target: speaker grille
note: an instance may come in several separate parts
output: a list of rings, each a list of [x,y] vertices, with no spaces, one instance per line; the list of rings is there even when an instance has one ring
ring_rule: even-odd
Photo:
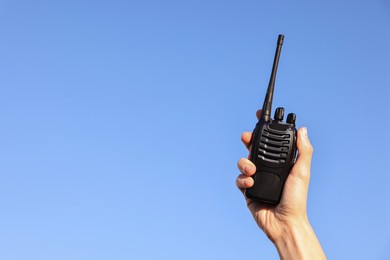
[[[290,143],[290,134],[285,134],[287,133],[274,130],[268,128],[264,130],[260,139],[259,147],[258,152],[258,158],[269,162],[276,163],[285,163],[288,155]]]

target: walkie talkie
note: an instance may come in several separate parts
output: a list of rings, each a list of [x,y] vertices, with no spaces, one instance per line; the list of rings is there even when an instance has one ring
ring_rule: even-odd
[[[275,81],[278,64],[284,37],[284,35],[279,35],[273,65],[272,71],[262,110],[261,116],[253,132],[252,139],[252,146],[250,154],[250,160],[256,165],[256,172],[252,177],[254,181],[254,185],[250,188],[246,189],[246,197],[275,205],[279,203],[285,182],[294,163],[296,154],[296,139],[297,131],[295,125],[296,115],[292,113],[288,114],[286,123],[283,122],[284,112],[284,108],[280,107],[276,109],[273,121],[270,116],[272,105]]]

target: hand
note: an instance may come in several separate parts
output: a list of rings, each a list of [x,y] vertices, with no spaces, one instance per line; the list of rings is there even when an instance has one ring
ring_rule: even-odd
[[[300,236],[313,236],[318,243],[319,248],[323,255],[325,257],[307,218],[306,207],[310,174],[310,168],[313,149],[308,137],[306,128],[299,128],[297,135],[297,141],[298,157],[286,181],[280,202],[277,206],[273,206],[245,197],[247,205],[255,220],[259,226],[273,243],[277,246],[279,252],[282,258],[283,244],[286,246],[286,239],[291,238],[296,235]],[[249,188],[253,186],[253,179],[250,177],[255,173],[256,169],[255,165],[248,159],[243,158],[238,161],[238,167],[241,173],[237,178],[236,183],[239,189],[244,193],[244,188]],[[250,142],[252,134],[249,132],[244,132],[241,138],[246,147],[250,150],[251,146]],[[258,118],[261,116],[261,109],[256,113]],[[314,243],[312,241],[307,243]]]

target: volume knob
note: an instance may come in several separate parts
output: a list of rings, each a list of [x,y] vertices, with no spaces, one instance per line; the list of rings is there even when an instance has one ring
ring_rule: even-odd
[[[289,115],[288,113],[287,120],[286,119],[287,123],[294,124],[295,126],[296,116],[294,113],[290,113]]]

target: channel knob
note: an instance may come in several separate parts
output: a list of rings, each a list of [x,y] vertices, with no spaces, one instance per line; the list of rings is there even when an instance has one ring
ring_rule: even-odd
[[[282,121],[284,116],[284,108],[280,107],[279,107],[275,110],[274,119],[275,120],[277,120]]]

